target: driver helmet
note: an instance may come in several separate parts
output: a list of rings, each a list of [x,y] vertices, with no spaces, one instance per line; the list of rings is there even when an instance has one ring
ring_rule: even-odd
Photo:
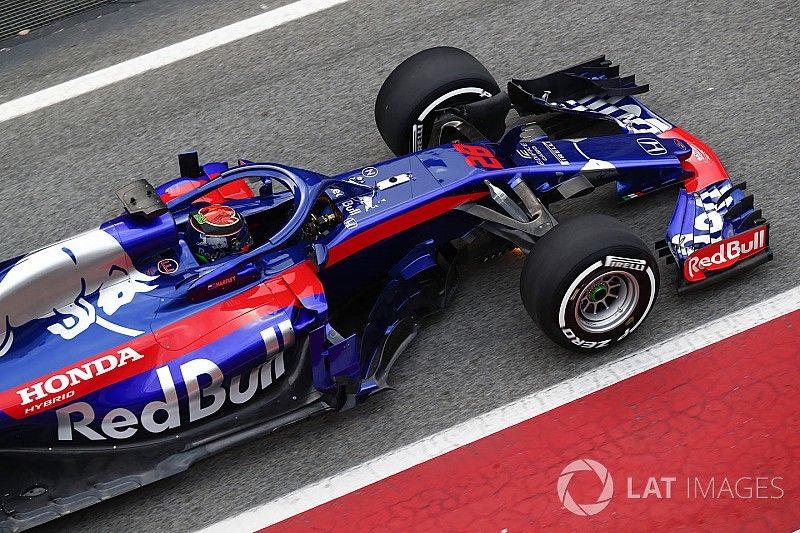
[[[246,221],[236,210],[228,206],[216,204],[211,204],[190,215],[188,220],[186,240],[193,253],[201,263],[208,263],[235,254],[249,251],[253,243]]]

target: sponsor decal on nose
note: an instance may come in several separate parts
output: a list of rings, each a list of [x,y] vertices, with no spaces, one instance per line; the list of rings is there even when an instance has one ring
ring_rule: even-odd
[[[653,138],[640,138],[636,141],[642,149],[650,156],[659,156],[664,155],[668,153],[667,149],[657,140]]]

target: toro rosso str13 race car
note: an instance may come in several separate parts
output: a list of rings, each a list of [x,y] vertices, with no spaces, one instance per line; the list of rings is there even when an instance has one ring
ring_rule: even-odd
[[[704,286],[770,260],[769,227],[741,183],[734,186],[716,155],[703,142],[649,110],[636,96],[648,90],[603,57],[539,78],[511,81],[504,92],[476,58],[457,48],[440,47],[419,52],[399,65],[382,85],[375,108],[378,129],[396,158],[332,177],[285,165],[245,161],[200,163],[196,152],[179,156],[180,177],[155,188],[141,179],[118,192],[125,212],[94,230],[0,264],[0,433],[2,529],[22,530],[173,474],[214,453],[324,411],[348,409],[387,386],[387,374],[429,314],[443,308],[451,297],[460,262],[484,259],[517,247],[526,254],[520,287],[523,306],[548,337],[566,348],[588,353],[617,344],[637,329],[651,310],[659,289],[658,255],[676,265],[679,292]],[[617,219],[587,214],[559,222],[549,212],[550,204],[590,193],[595,188],[612,182],[622,202],[674,185],[679,192],[675,212],[654,252]]]

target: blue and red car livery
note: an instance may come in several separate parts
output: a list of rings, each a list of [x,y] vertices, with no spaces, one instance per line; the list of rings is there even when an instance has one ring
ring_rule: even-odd
[[[517,247],[529,253],[531,277],[557,274],[550,252],[560,226],[547,208],[551,203],[582,195],[605,183],[615,183],[621,202],[670,186],[678,186],[678,202],[659,250],[679,267],[678,290],[685,291],[770,259],[768,227],[742,186],[734,186],[718,158],[703,142],[648,110],[635,96],[643,89],[602,58],[539,79],[510,82],[507,94],[489,89],[451,91],[423,103],[424,117],[409,126],[410,149],[393,159],[331,177],[284,165],[246,161],[199,164],[196,154],[181,154],[181,176],[156,188],[141,180],[119,192],[126,212],[99,228],[0,264],[0,457],[17,468],[0,470],[2,497],[1,529],[21,530],[188,468],[191,463],[238,443],[327,410],[349,408],[385,387],[389,368],[417,332],[423,317],[445,306],[455,285],[457,264]],[[622,340],[644,320],[657,294],[658,270],[650,254],[625,238],[592,251],[554,283],[553,317],[539,310],[531,313],[558,343],[590,351]],[[240,253],[209,263],[201,263],[185,240],[188,218],[201,206],[224,203],[246,219],[254,245]],[[494,136],[485,134],[513,108],[523,120]],[[476,118],[475,105],[490,106],[489,118]],[[563,249],[564,262],[581,250]],[[602,235],[619,235],[615,226]]]

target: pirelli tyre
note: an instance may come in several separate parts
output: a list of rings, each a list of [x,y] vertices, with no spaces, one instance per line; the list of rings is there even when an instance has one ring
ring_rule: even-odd
[[[610,347],[624,339],[640,326],[651,310],[659,291],[659,274],[656,260],[644,242],[614,218],[602,215],[589,215],[569,219],[559,224],[540,239],[526,259],[521,278],[521,297],[527,311],[547,336],[563,347],[580,352],[589,352]]]
[[[454,47],[436,47],[421,51],[409,57],[393,70],[383,84],[376,99],[375,118],[378,130],[389,148],[398,156],[422,149],[427,145],[436,110],[469,103],[501,93],[495,80],[484,66],[468,52]]]

